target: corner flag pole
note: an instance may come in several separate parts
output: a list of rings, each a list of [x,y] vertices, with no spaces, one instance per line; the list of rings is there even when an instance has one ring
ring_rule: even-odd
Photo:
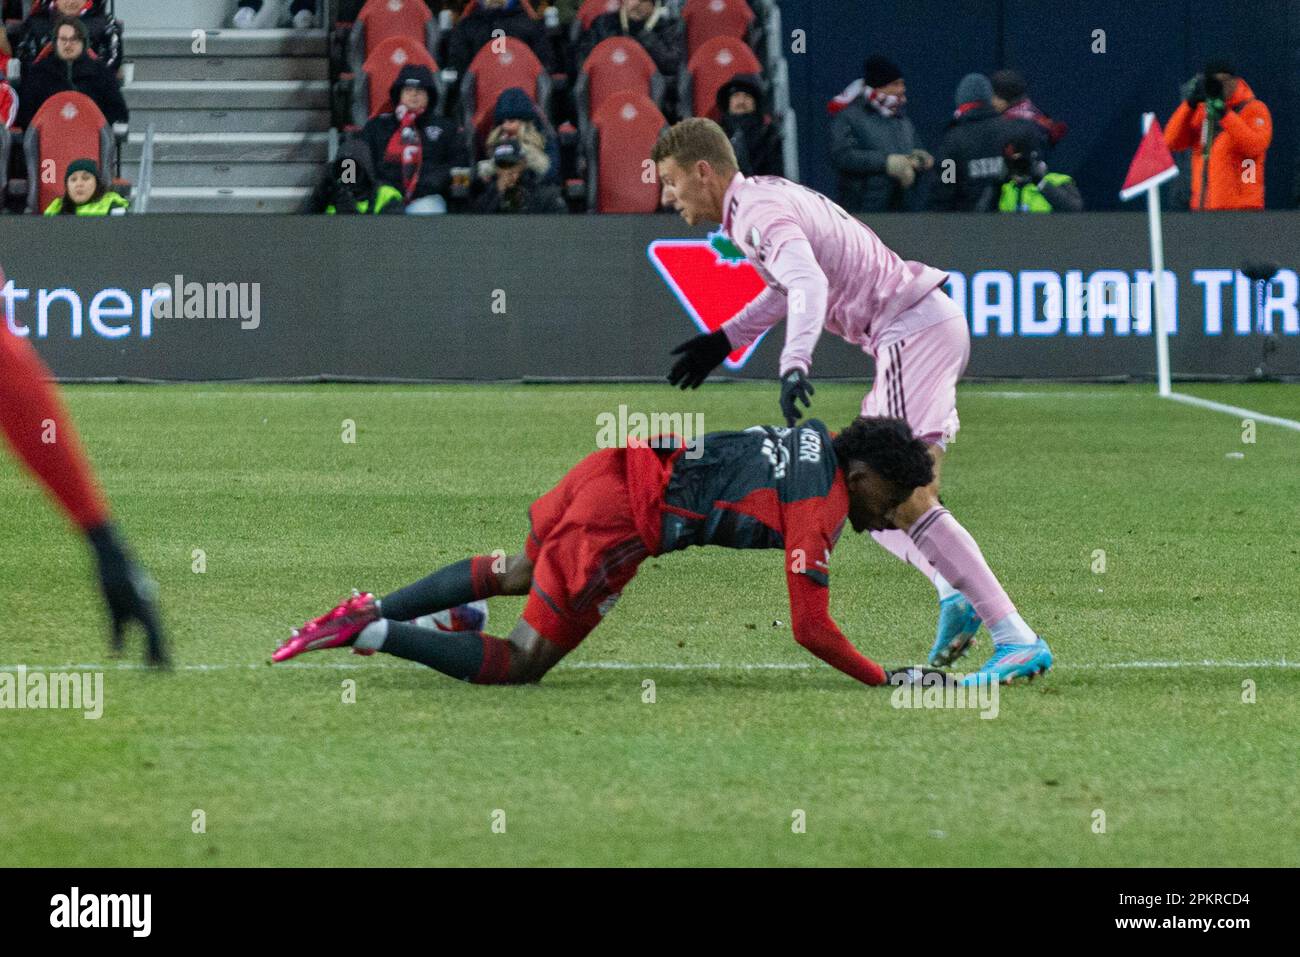
[[[1149,237],[1151,251],[1153,280],[1152,285],[1154,328],[1156,340],[1158,395],[1163,396],[1171,395],[1171,380],[1166,326],[1164,320],[1162,294],[1164,266],[1164,256],[1158,183],[1153,183],[1147,190]],[[1142,122],[1142,132],[1145,137],[1155,119],[1154,113],[1143,113]]]

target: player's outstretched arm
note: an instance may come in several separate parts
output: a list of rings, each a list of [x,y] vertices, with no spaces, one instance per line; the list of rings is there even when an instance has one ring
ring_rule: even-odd
[[[98,487],[75,430],[49,378],[49,371],[29,343],[0,327],[0,427],[17,456],[39,480],[87,537],[96,555],[100,585],[110,614],[114,649],[122,647],[125,627],[134,620],[143,626],[147,641],[147,658],[151,664],[166,664],[167,654],[153,594],[154,589],[146,574],[132,561],[111,522],[107,505]]]
[[[886,672],[879,664],[860,653],[841,632],[829,614],[829,589],[801,572],[787,571],[791,602],[792,624],[796,642],[827,664],[867,685],[876,686],[886,684]]]

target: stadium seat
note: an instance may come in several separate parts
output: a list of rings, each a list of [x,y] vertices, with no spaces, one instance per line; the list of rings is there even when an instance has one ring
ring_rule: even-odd
[[[116,145],[112,128],[93,100],[83,94],[69,91],[57,94],[46,101],[37,112],[26,132],[24,146],[28,176],[27,213],[41,213],[54,199],[63,193],[65,172],[68,165],[79,158],[95,157],[107,178],[116,167]],[[55,163],[50,175],[42,175],[46,162]]]
[[[685,28],[686,56],[689,61],[706,42],[718,37],[729,37],[744,41],[755,20],[754,12],[745,0],[689,0],[683,8],[682,17]]]
[[[702,45],[690,59],[688,65],[679,78],[678,107],[683,116],[705,116],[717,121],[721,119],[716,102],[717,92],[728,80],[739,74],[762,74],[762,67],[752,50],[743,42],[731,37],[715,37]]]
[[[595,114],[586,139],[588,167],[588,209],[602,213],[653,213],[659,209],[660,190],[657,178],[644,176],[645,165],[658,138],[668,123],[654,102],[642,92],[624,91],[609,95]]]
[[[618,92],[633,91],[647,94],[661,109],[665,82],[648,53],[634,40],[624,37],[611,37],[598,44],[584,63],[575,87],[575,95],[580,131],[586,130],[595,114],[608,96]]]
[[[368,0],[353,25],[348,40],[349,48],[348,61],[352,72],[359,73],[370,56],[383,41],[393,36],[403,36],[421,43],[431,57],[436,53],[439,37],[437,21],[423,0]]]
[[[551,80],[541,63],[527,44],[513,37],[504,37],[500,53],[494,52],[492,42],[480,50],[471,63],[461,83],[461,102],[464,113],[463,127],[474,132],[477,141],[487,134],[497,100],[503,91],[512,87],[522,88],[545,114],[545,104],[550,100]]]
[[[420,42],[403,36],[394,36],[385,40],[375,48],[353,81],[352,120],[357,127],[364,126],[367,120],[394,107],[390,100],[390,90],[402,68],[408,65],[424,65],[434,72],[436,83],[440,84],[438,64]],[[441,113],[444,98],[441,86],[435,112]]]

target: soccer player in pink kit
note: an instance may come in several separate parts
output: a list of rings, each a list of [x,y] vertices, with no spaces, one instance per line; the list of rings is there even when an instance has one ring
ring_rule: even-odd
[[[969,359],[969,333],[963,313],[942,289],[947,274],[921,263],[903,260],[862,223],[820,193],[778,177],[743,177],[725,132],[710,120],[692,117],[664,132],[652,154],[662,185],[662,202],[678,211],[688,224],[717,221],[769,287],[714,334],[697,336],[673,351],[680,356],[668,379],[682,388],[696,388],[731,351],[748,345],[784,317],[787,333],[781,359],[781,406],[790,427],[800,418],[799,401],[808,409],[814,390],[808,379],[813,351],[824,328],[862,349],[876,359],[876,378],[862,405],[862,415],[905,418],[917,438],[929,444],[935,462],[935,482],[917,490],[891,517],[895,528],[871,533],[885,549],[925,573],[939,592],[941,615],[929,662],[945,667],[966,653],[983,621],[993,635],[994,654],[968,682],[1032,677],[1052,667],[1048,645],[1024,621],[988,565],[974,539],[939,501],[939,476],[947,444],[959,429],[955,387]]]

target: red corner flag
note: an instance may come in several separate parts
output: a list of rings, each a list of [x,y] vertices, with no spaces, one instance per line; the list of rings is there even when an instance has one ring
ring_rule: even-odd
[[[1128,200],[1149,189],[1153,189],[1163,182],[1177,175],[1178,169],[1164,139],[1160,125],[1153,116],[1151,124],[1141,142],[1131,164],[1120,194],[1121,200]]]

